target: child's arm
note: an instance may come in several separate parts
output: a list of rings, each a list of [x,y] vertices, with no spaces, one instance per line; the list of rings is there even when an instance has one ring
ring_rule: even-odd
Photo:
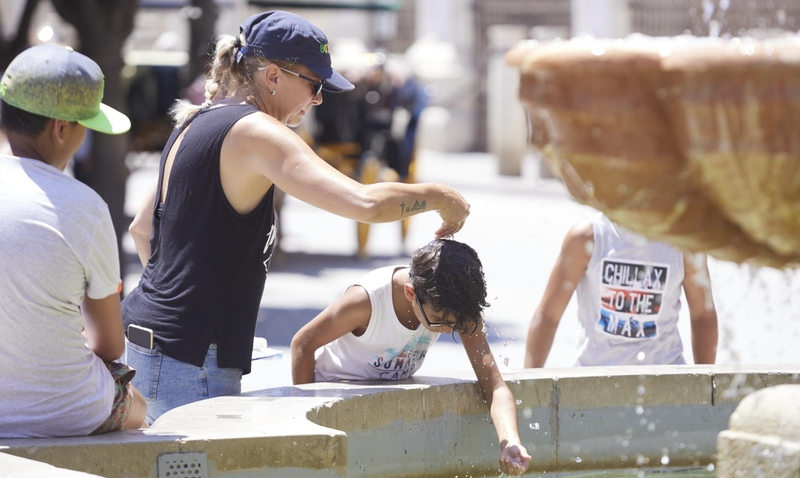
[[[86,295],[81,307],[84,326],[84,335],[91,350],[104,361],[113,361],[118,359],[125,353],[125,340],[119,294],[112,294],[102,299],[92,299]]]
[[[352,286],[343,295],[307,324],[299,330],[292,340],[291,346],[292,364],[292,376],[294,384],[313,383],[315,379],[315,353],[317,349],[335,340],[344,335],[359,330],[364,333],[371,317],[371,304],[367,293],[361,286]]]
[[[711,290],[710,277],[705,256],[690,256],[684,253],[684,261],[685,277],[683,283],[683,287],[690,313],[692,333],[692,345],[695,364],[714,364],[715,360],[718,341],[718,321]]]
[[[531,458],[520,442],[515,402],[510,390],[503,380],[490,349],[484,331],[478,330],[473,335],[459,334],[485,396],[501,447],[500,467],[503,473],[514,475],[522,474],[527,468]]]
[[[567,306],[591,259],[592,254],[594,234],[592,221],[581,221],[572,227],[563,241],[561,252],[553,268],[543,297],[535,312],[529,327],[524,363],[524,368],[539,368],[544,366],[552,346],[558,325]]]

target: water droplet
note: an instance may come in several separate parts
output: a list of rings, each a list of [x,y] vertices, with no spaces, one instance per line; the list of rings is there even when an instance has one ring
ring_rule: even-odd
[[[510,360],[510,358],[506,357],[504,360],[504,366],[508,367]]]
[[[529,428],[533,430],[539,430],[539,424],[538,422],[534,422],[529,424]]]
[[[714,3],[710,0],[703,0],[702,5],[703,9],[702,22],[708,24],[712,17],[716,8]]]
[[[624,447],[628,447],[630,442],[628,441],[630,440],[624,440],[621,442],[621,446]]]
[[[521,405],[523,403],[522,400],[518,399],[515,401],[516,405]]]
[[[719,36],[721,32],[721,24],[719,21],[715,20],[710,20],[712,21],[708,22],[709,28],[709,37],[714,38],[719,37]]]
[[[523,410],[523,417],[527,419],[532,417],[532,409],[528,407],[525,407]]]
[[[642,415],[644,412],[644,410],[642,406],[640,405],[638,405],[635,409],[637,415]]]
[[[581,463],[582,462],[582,458],[578,456],[578,457],[575,458],[575,462],[577,463]]]
[[[739,50],[742,55],[747,56],[752,56],[755,52],[755,45],[752,43],[746,43],[741,45],[740,44]]]
[[[714,463],[710,463],[707,467],[707,470],[710,471],[714,471],[715,467]]]
[[[505,348],[508,344],[508,342],[504,342],[503,345]]]
[[[637,360],[641,362],[642,361],[646,358],[646,356],[645,352],[642,351],[637,354]]]
[[[655,429],[655,424],[654,422],[650,422],[647,427],[648,431],[653,432]]]
[[[644,395],[646,390],[644,386],[642,385],[641,384],[638,388],[638,394],[640,395]]]
[[[639,465],[640,466],[645,464],[645,457],[641,455],[638,455],[637,458],[637,465]]]
[[[670,460],[669,456],[665,455],[661,457],[661,464],[664,465],[668,465],[670,462]]]

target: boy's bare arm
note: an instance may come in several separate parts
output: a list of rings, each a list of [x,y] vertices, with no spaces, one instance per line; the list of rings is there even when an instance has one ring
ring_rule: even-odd
[[[515,401],[508,387],[503,380],[495,361],[484,332],[479,330],[471,335],[465,334],[459,334],[464,347],[485,397],[497,433],[501,448],[500,467],[503,472],[512,475],[522,474],[527,468],[531,458],[520,442]]]
[[[692,332],[692,347],[695,364],[715,364],[718,339],[718,329],[717,316],[711,291],[710,278],[705,255],[691,256],[684,254],[684,261],[685,277],[683,283],[683,287],[690,313]]]
[[[539,368],[544,366],[550,351],[558,325],[577,285],[581,279],[591,258],[593,246],[593,224],[589,221],[583,221],[573,226],[564,239],[561,251],[552,271],[543,297],[533,316],[528,333],[524,363],[525,368]]]
[[[116,360],[122,356],[125,350],[124,333],[119,294],[113,294],[103,299],[92,299],[86,296],[81,307],[81,312],[84,319],[84,335],[91,350],[104,361],[111,361]]]
[[[299,330],[292,340],[291,347],[293,384],[311,383],[315,382],[315,353],[317,349],[333,341],[346,334],[367,326],[371,316],[371,305],[368,294],[361,286],[352,286],[343,295],[307,324]]]

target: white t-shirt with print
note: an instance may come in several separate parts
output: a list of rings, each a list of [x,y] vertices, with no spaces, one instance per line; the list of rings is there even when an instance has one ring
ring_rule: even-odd
[[[83,321],[79,308],[86,293],[92,299],[101,299],[118,292],[120,279],[116,238],[107,205],[93,190],[55,168],[37,160],[0,155],[0,437],[87,436],[110,416],[114,395],[114,382],[102,360],[89,349],[82,334]]]
[[[402,325],[396,315],[392,299],[392,277],[397,270],[408,266],[391,266],[374,270],[350,287],[361,286],[368,294],[372,309],[370,321],[365,332],[360,336],[348,333],[323,347],[316,358],[315,381],[358,380],[400,380],[412,376],[421,366],[429,348],[438,338],[440,334],[430,331],[420,324],[416,330],[411,330]]]
[[[612,222],[603,213],[593,216],[594,242],[592,255],[586,271],[577,288],[580,329],[579,347],[576,365],[684,364],[683,349],[677,325],[679,316],[684,269],[682,252],[666,244],[648,240]]]

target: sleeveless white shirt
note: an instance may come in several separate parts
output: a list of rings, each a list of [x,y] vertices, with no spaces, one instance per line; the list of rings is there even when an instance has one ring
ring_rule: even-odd
[[[398,380],[410,377],[421,367],[429,348],[438,338],[440,334],[430,331],[420,324],[416,330],[410,330],[401,324],[395,313],[392,298],[392,278],[395,271],[408,266],[389,266],[372,271],[350,287],[361,286],[368,294],[372,309],[370,320],[365,333],[359,336],[349,333],[324,346],[316,359],[315,374],[315,381],[358,380]]]
[[[579,321],[581,327],[576,365],[684,364],[683,348],[677,326],[684,270],[682,252],[663,243],[651,241],[617,225],[601,213],[593,217],[594,247],[587,269],[577,288]]]

